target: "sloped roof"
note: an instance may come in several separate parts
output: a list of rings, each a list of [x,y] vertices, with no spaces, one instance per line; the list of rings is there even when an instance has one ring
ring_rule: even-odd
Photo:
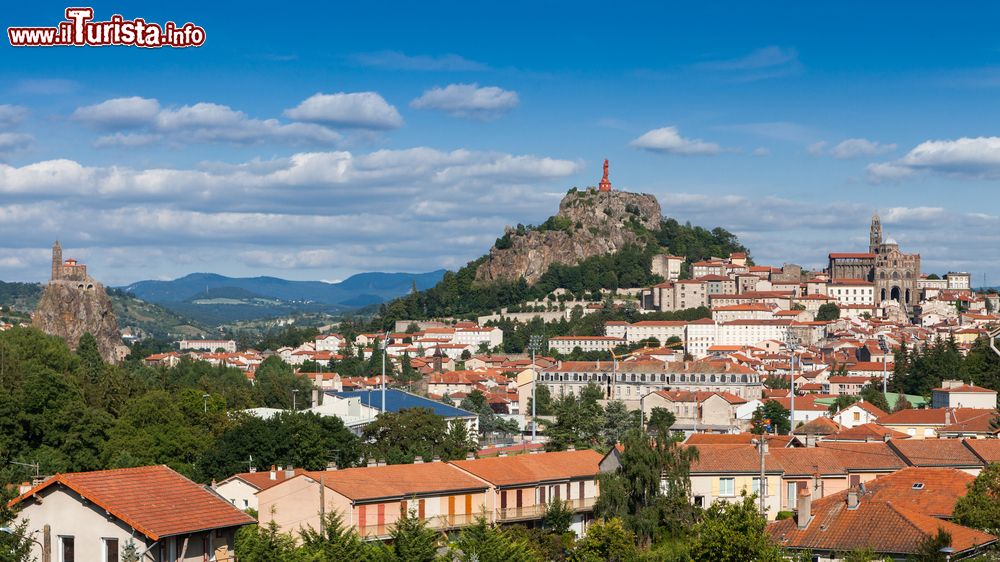
[[[842,428],[840,424],[825,416],[820,416],[794,429],[792,433],[796,435],[830,435],[839,432]]]
[[[823,449],[812,447],[792,448],[770,450],[768,454],[773,455],[784,470],[785,476],[797,476],[818,474],[827,475],[846,474],[846,469],[839,460],[838,453],[829,449]]]
[[[467,474],[446,462],[425,462],[416,464],[403,464],[353,468],[331,471],[310,472],[306,475],[316,481],[322,480],[325,486],[352,500],[361,501],[388,498],[398,498],[465,490],[481,490],[489,487],[485,482]]]
[[[890,446],[911,466],[925,467],[954,467],[981,466],[983,462],[970,451],[960,439],[915,439],[890,442]]]
[[[868,423],[849,428],[823,438],[827,441],[883,441],[887,436],[892,439],[907,439],[911,437],[908,434],[890,429],[874,423]]]
[[[759,439],[761,436],[746,432],[737,434],[699,433],[693,433],[687,437],[685,444],[690,445],[713,445],[726,444],[730,445],[739,444],[745,445],[750,444],[755,439]],[[798,443],[793,436],[785,435],[766,435],[765,437],[770,447],[787,447],[792,446],[793,442]]]
[[[706,473],[759,473],[760,467],[760,454],[756,446],[748,444],[687,445],[684,446],[695,446],[699,454],[698,460],[692,463],[691,474]],[[782,467],[773,455],[767,454],[765,458],[765,471],[769,473],[782,473]]]
[[[969,448],[985,463],[1000,463],[1000,439],[964,439],[964,443]]]
[[[219,483],[220,485],[235,479],[241,480],[258,490],[264,490],[291,478],[286,478],[286,470],[275,470],[275,477],[272,479],[270,475],[270,471],[263,471],[239,473],[229,477]],[[292,477],[297,476],[306,472],[305,470],[299,468],[292,471]]]
[[[451,464],[497,486],[529,485],[541,482],[563,480],[575,478],[594,478],[599,472],[599,464],[603,456],[595,450],[580,450],[542,453],[495,458],[454,461]]]
[[[425,408],[430,409],[436,414],[447,418],[466,417],[473,417],[477,414],[455,407],[451,406],[413,394],[396,389],[385,389],[385,397],[386,412],[398,412],[405,409],[418,408]],[[362,404],[381,410],[381,390],[362,391],[349,391],[339,392],[327,391],[327,395],[344,398],[353,397],[359,398]]]
[[[154,541],[166,537],[214,529],[233,527],[255,523],[254,519],[219,496],[163,465],[62,474],[52,477],[10,502],[9,506],[33,501],[32,497],[54,486],[65,486],[111,514]]]
[[[906,464],[893,449],[883,442],[861,443],[822,441],[817,444],[817,448],[826,449],[836,452],[842,465],[850,472],[882,471],[893,471],[904,468]]]

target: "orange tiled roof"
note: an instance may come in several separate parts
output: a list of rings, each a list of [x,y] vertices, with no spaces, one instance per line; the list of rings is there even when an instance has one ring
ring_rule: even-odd
[[[497,486],[508,486],[569,479],[574,478],[594,478],[599,472],[599,464],[603,457],[600,453],[592,450],[582,450],[541,453],[502,458],[483,458],[471,460],[453,461],[451,464]]]
[[[930,425],[943,426],[962,422],[992,410],[986,409],[964,408],[932,408],[930,409],[904,409],[879,419],[878,422],[883,425]]]
[[[686,439],[685,444],[692,445],[735,444],[751,444],[752,440],[759,438],[761,436],[750,433],[728,434],[706,433],[693,433]],[[767,435],[766,437],[769,447],[786,447],[790,445],[795,438],[787,435]]]
[[[813,447],[805,447],[803,448],[789,448],[769,450],[768,454],[773,455],[777,462],[783,469],[786,476],[811,476],[815,474],[826,475],[836,474],[841,475],[846,473],[846,469],[840,461],[839,456],[835,451]]]
[[[924,439],[920,440],[909,440],[890,442],[890,446],[910,465],[921,467],[939,467],[980,466],[984,463],[963,444],[962,440],[954,439]]]
[[[239,479],[259,490],[265,490],[286,480],[286,470],[274,470],[275,475],[273,480],[270,475],[270,471],[263,471],[238,473],[226,479],[219,483],[220,485],[234,479]],[[293,477],[307,472],[300,468],[293,469]]]
[[[11,501],[8,505],[32,502],[34,496],[53,486],[65,486],[154,541],[166,537],[208,530],[253,524],[255,520],[220,497],[164,465],[86,472],[58,474]]]
[[[440,462],[425,462],[418,464],[405,464],[351,468],[333,471],[311,472],[306,475],[316,480],[323,478],[325,486],[352,500],[359,501],[388,498],[403,498],[418,495],[464,490],[481,490],[488,487],[486,483],[465,473],[448,463]]]
[[[1000,463],[1000,439],[968,439],[963,440],[967,447],[971,449],[976,456],[980,458],[985,463]]]
[[[691,464],[691,474],[704,473],[757,473],[760,469],[760,455],[756,446],[749,444],[701,444],[695,445],[688,444],[684,446],[694,446],[698,451],[699,459]],[[781,473],[782,467],[775,457],[769,454],[765,456],[765,471],[771,473]]]
[[[836,452],[841,463],[849,472],[887,472],[905,468],[906,464],[887,443],[882,442],[860,443],[828,441],[822,441],[817,444],[817,448],[827,449]]]
[[[911,437],[908,434],[887,428],[874,423],[868,423],[845,429],[835,434],[825,437],[824,440],[845,441],[883,441],[887,436],[892,439],[907,439]]]

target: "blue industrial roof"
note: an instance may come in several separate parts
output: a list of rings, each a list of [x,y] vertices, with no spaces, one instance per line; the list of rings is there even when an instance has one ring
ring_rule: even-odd
[[[462,409],[400,390],[387,388],[385,392],[385,403],[386,411],[393,412],[413,408],[424,408],[431,409],[436,414],[448,418],[477,416],[476,414]],[[362,404],[381,410],[381,390],[377,389],[368,390],[348,391],[341,392],[329,391],[325,394],[342,398],[359,397]]]

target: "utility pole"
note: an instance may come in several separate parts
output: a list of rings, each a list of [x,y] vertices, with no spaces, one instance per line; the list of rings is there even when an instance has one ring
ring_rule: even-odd
[[[798,338],[789,330],[786,337],[786,344],[791,354],[790,365],[790,417],[790,432],[795,429],[795,367],[796,354],[798,350]]]
[[[878,339],[880,348],[883,353],[883,375],[882,388],[884,397],[887,393],[887,358],[889,350],[886,340],[884,335],[879,335]]]
[[[320,476],[320,488],[319,492],[320,504],[320,513],[319,530],[320,536],[325,538],[325,513],[326,515],[325,506],[325,473]]]
[[[765,457],[767,445],[766,440],[766,434],[762,434],[757,444],[759,449],[760,469],[759,502],[760,514],[766,518],[766,504],[765,506],[766,489],[767,485],[765,475]]]
[[[386,331],[383,338],[381,348],[382,346],[382,363],[381,386],[381,411],[384,415],[386,406],[385,402],[386,398],[385,374],[386,368],[386,358],[388,339],[390,332]]]
[[[296,400],[299,389],[294,389],[292,390],[293,398],[293,406],[292,410],[293,412],[297,410],[296,405]]]
[[[542,338],[540,335],[531,335],[529,338],[529,347],[531,351],[532,365],[532,418],[531,422],[532,426],[532,435],[531,442],[536,443],[536,403],[537,371],[535,356],[537,349],[540,347]]]

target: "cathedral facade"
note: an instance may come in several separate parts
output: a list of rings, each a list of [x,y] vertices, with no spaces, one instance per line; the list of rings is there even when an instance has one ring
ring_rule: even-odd
[[[874,284],[876,306],[886,301],[897,301],[911,309],[920,303],[920,293],[917,286],[917,281],[920,277],[920,255],[903,253],[896,241],[891,238],[884,240],[880,218],[876,213],[871,221],[869,251],[865,253],[829,253],[829,265],[828,272],[833,279],[862,279]]]

